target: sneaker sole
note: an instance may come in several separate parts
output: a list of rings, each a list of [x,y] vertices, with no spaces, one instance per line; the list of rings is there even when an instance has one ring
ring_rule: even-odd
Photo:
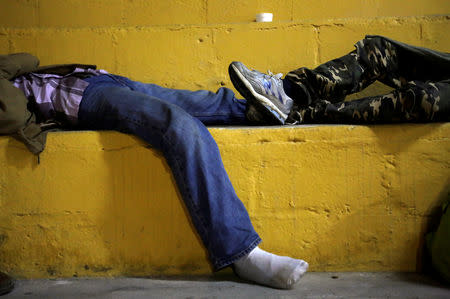
[[[251,84],[234,65],[230,64],[229,68],[229,72],[230,78],[234,86],[239,92],[243,96],[261,112],[265,115],[269,117],[278,124],[284,124],[287,115],[281,111],[269,100],[265,97],[256,92],[253,88]]]

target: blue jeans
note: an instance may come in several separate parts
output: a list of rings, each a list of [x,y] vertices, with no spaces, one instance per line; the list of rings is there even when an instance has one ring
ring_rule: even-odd
[[[141,138],[163,154],[172,172],[184,202],[189,212],[193,223],[207,250],[214,269],[218,270],[229,265],[255,248],[262,241],[254,229],[244,206],[237,196],[224,168],[217,145],[204,124],[225,124],[229,125],[245,123],[245,101],[236,99],[231,89],[221,88],[215,93],[207,91],[194,91],[167,89],[153,84],[145,84],[114,75],[102,75],[85,79],[90,84],[85,91],[79,109],[79,123],[82,128],[93,130],[114,130],[135,135]]]

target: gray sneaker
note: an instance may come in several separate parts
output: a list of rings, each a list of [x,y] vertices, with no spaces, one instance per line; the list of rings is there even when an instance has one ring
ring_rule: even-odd
[[[280,124],[284,124],[293,106],[293,100],[287,96],[283,88],[283,83],[281,79],[282,74],[273,75],[269,71],[269,75],[260,72],[255,70],[250,70],[240,62],[232,62],[229,67],[229,72],[230,78],[234,86],[245,99],[259,111],[265,115],[268,123]]]

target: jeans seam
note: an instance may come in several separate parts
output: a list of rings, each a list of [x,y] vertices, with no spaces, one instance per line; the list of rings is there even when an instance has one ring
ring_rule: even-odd
[[[120,79],[120,78],[116,76],[118,75],[107,74],[107,76],[108,76],[115,81],[124,87],[130,88],[132,90],[128,84],[127,84],[121,80]]]

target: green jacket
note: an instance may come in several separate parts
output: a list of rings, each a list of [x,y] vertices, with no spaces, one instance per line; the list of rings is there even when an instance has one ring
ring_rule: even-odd
[[[39,67],[39,60],[35,56],[25,53],[16,53],[18,54],[0,55],[0,134],[5,135],[10,135],[25,143],[25,144],[32,153],[38,154],[44,150],[46,138],[46,133],[49,127],[53,128],[56,126],[49,126],[52,120],[43,124],[36,123],[36,118],[33,112],[28,109],[28,101],[23,92],[12,85],[11,80],[19,76],[30,72],[39,73],[48,73],[52,74],[65,75],[74,71],[76,67],[87,67],[95,69],[95,65],[68,64]]]

